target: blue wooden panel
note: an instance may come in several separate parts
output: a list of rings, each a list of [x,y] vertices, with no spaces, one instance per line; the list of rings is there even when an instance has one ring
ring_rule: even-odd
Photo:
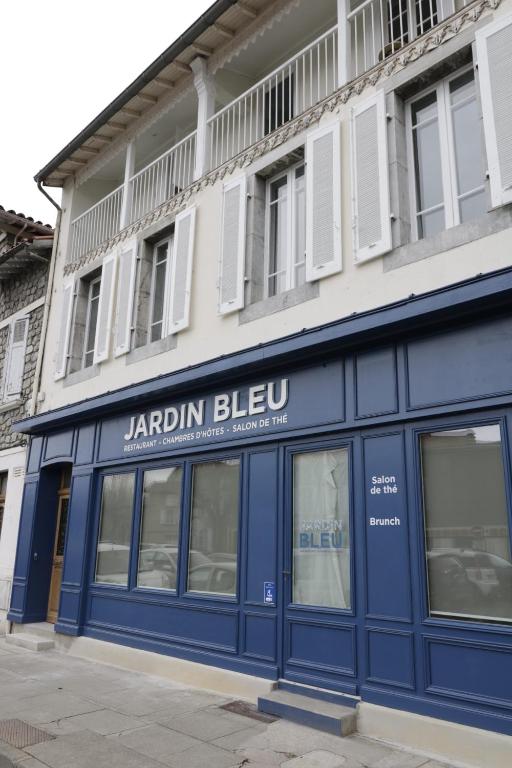
[[[407,347],[408,373],[408,399],[410,408],[453,402],[511,392],[512,388],[512,320],[508,317],[489,321],[409,343]]]
[[[248,487],[247,546],[246,601],[264,604],[264,582],[276,582],[277,500],[277,451],[252,452],[248,457]]]
[[[414,677],[414,665],[413,634],[409,633],[375,628],[368,630],[367,635],[368,668],[367,680],[377,683],[391,684],[398,687],[411,689],[415,688]]]
[[[397,412],[398,408],[397,373],[396,366],[396,354],[394,346],[383,349],[361,353],[356,356],[356,417],[365,417]]]
[[[29,457],[27,464],[27,474],[33,473],[38,471],[40,465],[42,452],[43,442],[43,437],[35,437],[30,440]]]
[[[238,612],[218,609],[184,606],[178,603],[168,602],[145,601],[112,596],[108,594],[91,593],[89,621],[93,626],[117,631],[123,628],[136,635],[161,638],[174,643],[184,643],[230,653],[238,653]]]
[[[56,458],[60,458],[72,460],[73,444],[73,430],[68,430],[68,431],[56,433],[48,436],[46,446],[44,460],[49,461]]]
[[[89,464],[93,462],[94,456],[95,424],[79,427],[75,463],[77,465]]]
[[[289,653],[288,664],[296,665],[329,673],[354,675],[356,662],[355,657],[355,630],[353,626],[333,623],[301,620],[290,620],[288,628],[289,640]]]
[[[63,582],[82,584],[84,564],[86,555],[85,546],[88,521],[84,511],[89,508],[89,503],[92,475],[73,476],[69,506],[66,541],[65,558],[63,574]]]
[[[427,668],[427,690],[447,696],[464,700],[497,705],[512,709],[512,646],[472,642],[461,639],[451,639],[424,637]]]
[[[367,577],[367,612],[369,616],[405,621],[411,619],[411,597],[408,536],[407,503],[405,481],[403,438],[401,432],[364,438],[364,469],[367,553],[366,557]]]
[[[244,655],[250,657],[267,661],[275,661],[276,657],[277,629],[277,620],[275,616],[252,612],[246,612],[245,617],[244,638],[245,640]]]

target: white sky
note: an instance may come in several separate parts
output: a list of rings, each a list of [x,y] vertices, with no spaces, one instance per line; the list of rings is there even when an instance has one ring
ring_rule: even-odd
[[[54,225],[56,210],[38,190],[32,177],[55,155],[212,4],[213,0],[90,0],[80,3],[75,0],[26,0],[20,4],[9,2],[2,3],[2,38],[0,42],[0,70],[4,84],[0,121],[0,205]],[[60,189],[48,189],[49,193],[60,202]]]

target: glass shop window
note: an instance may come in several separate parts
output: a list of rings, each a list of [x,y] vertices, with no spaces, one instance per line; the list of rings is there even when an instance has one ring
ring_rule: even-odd
[[[293,602],[297,604],[347,609],[351,604],[349,475],[349,449],[328,450],[294,455],[293,463]]]
[[[190,548],[188,562],[188,591],[234,596],[236,593],[239,513],[240,497],[240,460],[237,458],[198,464],[193,467],[192,486],[192,505],[190,531]]]
[[[512,618],[512,565],[500,426],[498,424],[422,434],[421,443],[426,549],[430,614],[457,618],[511,622]]]
[[[97,547],[96,576],[96,582],[127,586],[129,565],[131,530],[135,483],[135,473],[123,473],[104,476],[102,489],[100,529]]]
[[[137,583],[138,587],[176,590],[177,582],[179,546],[179,533],[182,475],[182,467],[173,466],[144,472],[141,531]]]

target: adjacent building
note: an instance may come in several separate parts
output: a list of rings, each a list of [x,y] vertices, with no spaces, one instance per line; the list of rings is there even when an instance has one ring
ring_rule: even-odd
[[[9,606],[25,471],[27,436],[12,430],[13,423],[33,413],[38,358],[49,268],[53,239],[53,228],[0,206],[0,347],[1,375],[0,382],[0,634],[5,630],[7,613]]]
[[[56,633],[158,653],[181,661],[176,668],[241,680],[334,691],[358,709],[366,724],[382,712],[407,713],[512,734],[512,560],[511,556],[512,320],[512,0],[349,1],[342,0],[219,0],[36,175],[38,183],[63,189],[61,224],[37,412],[16,427],[31,438],[10,615],[15,625],[54,620]]]

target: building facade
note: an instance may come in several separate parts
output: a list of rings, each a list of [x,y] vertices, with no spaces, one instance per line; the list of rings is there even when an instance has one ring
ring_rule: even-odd
[[[510,433],[512,426],[512,228],[512,2],[392,3],[290,0],[218,1],[35,177],[40,183],[63,187],[62,218],[37,413],[17,427],[31,436],[10,617],[16,625],[54,619],[56,632],[120,644],[258,678],[336,691],[361,708],[377,705],[507,734],[512,733],[512,599]]]
[[[7,613],[9,606],[25,471],[27,437],[12,430],[12,423],[33,414],[34,386],[41,335],[47,281],[53,238],[52,227],[0,207],[0,349],[1,371],[0,436],[0,634],[5,631]]]

